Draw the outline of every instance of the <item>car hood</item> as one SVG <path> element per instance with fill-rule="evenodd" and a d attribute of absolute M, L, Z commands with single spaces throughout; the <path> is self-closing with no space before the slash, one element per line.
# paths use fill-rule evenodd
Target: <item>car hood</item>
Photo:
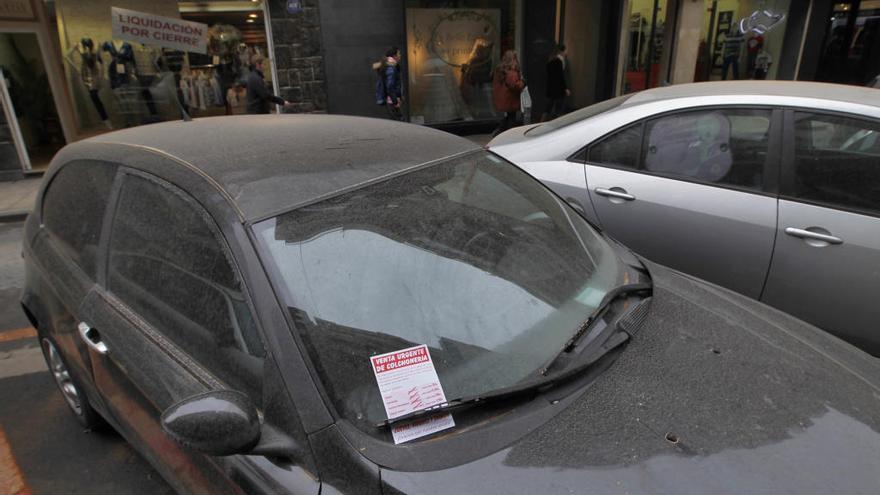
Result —
<path fill-rule="evenodd" d="M 650 316 L 614 364 L 580 395 L 560 403 L 561 412 L 503 449 L 473 462 L 433 472 L 382 471 L 383 484 L 389 492 L 420 493 L 449 492 L 486 493 L 876 493 L 880 481 L 880 366 L 875 358 L 807 324 L 747 298 L 659 266 L 649 265 L 656 286 Z"/>

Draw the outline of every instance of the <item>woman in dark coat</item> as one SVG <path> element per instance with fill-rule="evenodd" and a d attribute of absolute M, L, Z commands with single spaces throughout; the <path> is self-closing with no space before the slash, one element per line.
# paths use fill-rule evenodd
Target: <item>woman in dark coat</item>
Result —
<path fill-rule="evenodd" d="M 493 78 L 493 101 L 496 111 L 503 112 L 504 116 L 493 135 L 497 135 L 514 126 L 516 122 L 516 115 L 520 108 L 520 94 L 525 86 L 521 73 L 517 55 L 514 50 L 507 50 L 504 54 L 500 65 L 496 68 Z"/>

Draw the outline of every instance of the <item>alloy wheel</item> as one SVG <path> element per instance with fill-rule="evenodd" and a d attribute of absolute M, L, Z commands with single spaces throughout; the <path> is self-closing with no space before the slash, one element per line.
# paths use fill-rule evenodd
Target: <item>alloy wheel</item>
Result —
<path fill-rule="evenodd" d="M 52 342 L 44 338 L 42 344 L 52 374 L 64 398 L 73 411 L 78 415 L 82 415 L 82 406 L 77 388 L 73 381 L 67 368 L 63 361 L 59 352 Z"/>

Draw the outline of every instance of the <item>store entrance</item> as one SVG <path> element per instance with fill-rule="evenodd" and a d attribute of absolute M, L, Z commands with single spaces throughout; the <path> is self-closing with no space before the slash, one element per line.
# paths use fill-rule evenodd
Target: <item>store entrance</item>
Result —
<path fill-rule="evenodd" d="M 816 77 L 818 81 L 832 82 L 846 84 L 864 85 L 880 74 L 880 0 L 863 0 L 861 1 L 841 2 L 835 3 L 832 15 L 826 26 L 825 41 Z"/>
<path fill-rule="evenodd" d="M 180 1 L 178 5 L 181 19 L 207 24 L 209 28 L 208 54 L 188 53 L 188 64 L 182 73 L 181 88 L 186 106 L 191 116 L 196 117 L 242 114 L 246 112 L 246 99 L 245 82 L 252 68 L 252 62 L 259 57 L 264 60 L 263 76 L 265 83 L 277 93 L 278 88 L 273 79 L 274 72 L 269 55 L 264 6 L 260 1 Z"/>
<path fill-rule="evenodd" d="M 0 127 L 0 170 L 6 174 L 34 169 L 45 169 L 56 152 L 65 144 L 65 140 L 47 75 L 45 62 L 36 33 L 26 32 L 0 32 L 0 67 L 5 78 L 5 88 L 3 105 L 5 118 Z"/>

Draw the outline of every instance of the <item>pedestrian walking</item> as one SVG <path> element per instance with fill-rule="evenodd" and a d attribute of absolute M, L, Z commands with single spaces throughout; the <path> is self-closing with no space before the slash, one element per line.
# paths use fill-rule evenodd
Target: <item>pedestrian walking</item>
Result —
<path fill-rule="evenodd" d="M 566 81 L 565 73 L 567 64 L 566 53 L 566 47 L 562 44 L 557 44 L 552 55 L 549 59 L 546 65 L 546 71 L 547 81 L 546 88 L 547 104 L 545 112 L 542 116 L 541 121 L 551 120 L 564 113 L 565 104 L 565 100 L 571 93 Z"/>
<path fill-rule="evenodd" d="M 251 59 L 252 68 L 246 80 L 246 109 L 248 114 L 266 114 L 270 113 L 270 104 L 273 103 L 280 105 L 288 105 L 291 103 L 269 92 L 266 86 L 263 73 L 264 68 L 264 59 L 261 55 L 257 55 Z"/>
<path fill-rule="evenodd" d="M 500 65 L 495 69 L 493 77 L 493 101 L 496 111 L 503 112 L 504 116 L 493 134 L 496 135 L 516 125 L 516 115 L 520 108 L 520 94 L 525 86 L 521 73 L 516 51 L 507 49 L 504 54 Z"/>
<path fill-rule="evenodd" d="M 401 77 L 399 64 L 401 57 L 401 53 L 397 46 L 393 46 L 386 51 L 383 60 L 372 65 L 377 74 L 376 95 L 376 104 L 385 106 L 390 119 L 402 121 L 403 119 L 401 105 L 403 101 Z"/>

